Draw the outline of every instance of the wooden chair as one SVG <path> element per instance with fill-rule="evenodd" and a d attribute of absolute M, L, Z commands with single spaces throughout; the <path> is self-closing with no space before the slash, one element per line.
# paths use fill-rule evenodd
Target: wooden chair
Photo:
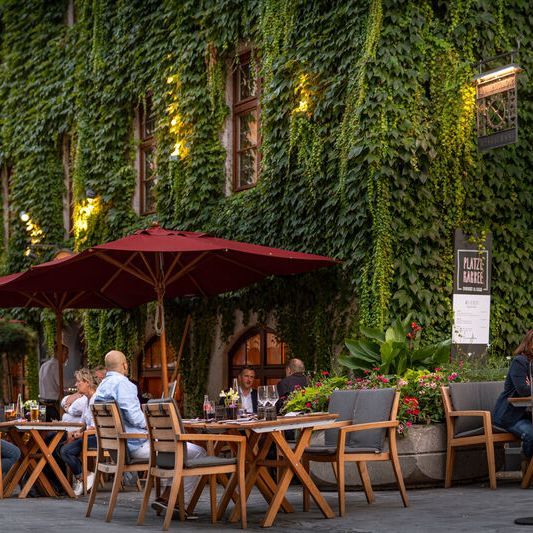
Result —
<path fill-rule="evenodd" d="M 0 466 L 0 499 L 3 499 L 4 495 L 4 491 L 3 474 Z M 2 435 L 0 432 L 0 463 L 1 461 L 1 455 L 2 439 Z"/>
<path fill-rule="evenodd" d="M 492 424 L 491 412 L 499 395 L 503 390 L 504 382 L 465 382 L 463 383 L 454 383 L 447 387 L 441 387 L 441 391 L 444 407 L 447 431 L 447 449 L 445 479 L 445 488 L 451 488 L 456 447 L 463 447 L 484 445 L 486 449 L 490 487 L 492 489 L 496 489 L 496 473 L 494 447 L 496 443 L 514 442 L 519 440 L 516 436 Z"/>
<path fill-rule="evenodd" d="M 145 487 L 143 500 L 138 519 L 138 525 L 143 524 L 144 518 L 154 481 L 166 478 L 172 480 L 167 509 L 163 524 L 163 530 L 168 530 L 176 502 L 179 496 L 179 511 L 181 520 L 185 520 L 185 507 L 182 478 L 189 476 L 209 476 L 211 507 L 211 521 L 216 524 L 217 516 L 216 487 L 217 477 L 221 474 L 233 474 L 226 488 L 225 495 L 232 496 L 238 484 L 240 510 L 242 527 L 246 528 L 245 454 L 246 448 L 246 440 L 245 436 L 218 434 L 186 434 L 175 402 L 171 400 L 158 400 L 145 404 L 143 407 L 147 421 L 151 446 L 151 460 Z M 208 451 L 212 451 L 215 443 L 230 443 L 236 450 L 235 457 L 219 457 L 210 455 L 191 460 L 187 459 L 186 442 L 208 445 Z M 191 512 L 195 509 L 190 508 L 186 511 Z"/>
<path fill-rule="evenodd" d="M 372 503 L 374 498 L 366 462 L 381 461 L 391 461 L 393 469 L 404 506 L 408 507 L 408 501 L 398 456 L 396 442 L 396 431 L 399 423 L 396 419 L 400 393 L 392 389 L 370 389 L 353 391 L 335 391 L 331 397 L 329 411 L 333 413 L 338 410 L 345 419 L 348 409 L 352 410 L 351 420 L 342 420 L 326 426 L 325 446 L 312 446 L 306 449 L 302 460 L 307 470 L 311 461 L 331 463 L 337 479 L 339 507 L 339 516 L 345 516 L 345 464 L 351 462 L 355 462 L 360 476 L 368 503 Z M 304 510 L 309 510 L 309 494 L 304 490 Z M 352 393 L 351 399 L 346 393 Z M 388 442 L 388 449 L 384 446 Z"/>
<path fill-rule="evenodd" d="M 90 516 L 96 497 L 98 486 L 104 474 L 112 475 L 114 479 L 106 519 L 106 523 L 111 521 L 118 494 L 122 485 L 122 477 L 125 472 L 140 472 L 147 471 L 149 467 L 148 461 L 142 460 L 135 460 L 130 457 L 127 445 L 128 439 L 147 438 L 147 434 L 142 433 L 136 434 L 125 432 L 123 422 L 116 402 L 100 403 L 95 402 L 92 409 L 96 432 L 98 446 L 97 453 L 97 462 L 95 472 L 96 476 L 89 500 L 86 516 Z M 107 455 L 111 458 L 111 462 L 106 462 Z"/>
<path fill-rule="evenodd" d="M 88 444 L 88 437 L 91 436 L 96 435 L 96 429 L 87 429 L 83 432 L 82 449 L 81 457 L 82 467 L 83 483 L 84 495 L 87 495 L 87 479 L 89 471 L 89 461 L 96 461 L 98 454 L 98 450 L 94 448 L 90 448 Z"/>

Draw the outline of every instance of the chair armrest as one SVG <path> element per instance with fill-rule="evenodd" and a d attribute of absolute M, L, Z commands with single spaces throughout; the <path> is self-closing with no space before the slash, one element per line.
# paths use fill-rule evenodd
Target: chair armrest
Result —
<path fill-rule="evenodd" d="M 245 442 L 247 437 L 238 435 L 216 434 L 190 434 L 182 434 L 178 436 L 178 440 L 184 442 L 190 441 L 191 442 L 232 442 Z"/>
<path fill-rule="evenodd" d="M 341 428 L 340 431 L 339 439 L 346 434 L 353 432 L 369 430 L 373 429 L 390 428 L 397 427 L 400 423 L 396 420 L 394 421 L 388 421 L 376 422 L 360 424 L 351 425 Z"/>
<path fill-rule="evenodd" d="M 467 411 L 452 411 L 448 413 L 450 417 L 472 416 L 476 416 L 481 417 L 485 416 L 490 413 L 490 411 L 478 410 L 469 410 Z"/>
<path fill-rule="evenodd" d="M 118 437 L 124 439 L 148 439 L 149 435 L 146 433 L 118 433 Z"/>
<path fill-rule="evenodd" d="M 340 428 L 345 427 L 351 425 L 351 421 L 350 420 L 347 420 L 343 421 L 333 422 L 326 425 L 321 425 L 313 427 L 313 431 L 318 431 L 332 429 Z"/>
<path fill-rule="evenodd" d="M 96 435 L 96 431 L 95 428 L 90 428 L 85 430 L 84 431 L 83 435 L 85 439 L 86 438 L 89 436 Z"/>

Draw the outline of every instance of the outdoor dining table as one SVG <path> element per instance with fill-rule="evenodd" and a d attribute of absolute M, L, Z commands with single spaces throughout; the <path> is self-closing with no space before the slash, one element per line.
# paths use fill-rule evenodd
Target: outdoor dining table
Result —
<path fill-rule="evenodd" d="M 295 511 L 285 497 L 294 474 L 298 477 L 303 487 L 307 489 L 326 518 L 333 518 L 334 513 L 301 463 L 301 458 L 309 443 L 314 428 L 327 425 L 337 418 L 338 414 L 315 413 L 303 415 L 278 417 L 275 421 L 253 420 L 228 420 L 220 422 L 190 421 L 184 420 L 185 428 L 189 431 L 225 432 L 235 434 L 243 433 L 247 436 L 246 459 L 246 496 L 247 500 L 253 487 L 257 487 L 269 505 L 267 512 L 261 523 L 261 527 L 271 527 L 281 507 L 286 513 Z M 273 442 L 283 457 L 282 471 L 277 484 L 270 475 L 266 467 L 270 463 L 266 458 Z M 283 433 L 287 430 L 299 430 L 296 442 L 290 446 Z M 228 495 L 220 503 L 220 515 L 224 512 L 232 495 Z M 230 522 L 236 522 L 239 518 L 239 509 L 236 505 L 230 517 Z"/>
<path fill-rule="evenodd" d="M 21 451 L 21 457 L 15 467 L 14 472 L 5 489 L 5 497 L 9 497 L 26 473 L 28 473 L 18 497 L 24 499 L 37 481 L 47 496 L 57 496 L 56 492 L 47 478 L 43 470 L 47 464 L 51 467 L 62 487 L 70 497 L 75 498 L 74 491 L 54 458 L 53 454 L 65 433 L 71 431 L 82 428 L 83 424 L 57 421 L 58 422 L 32 422 L 15 420 L 0 423 L 0 431 L 8 433 L 12 441 Z M 44 432 L 55 432 L 47 444 L 43 435 Z"/>

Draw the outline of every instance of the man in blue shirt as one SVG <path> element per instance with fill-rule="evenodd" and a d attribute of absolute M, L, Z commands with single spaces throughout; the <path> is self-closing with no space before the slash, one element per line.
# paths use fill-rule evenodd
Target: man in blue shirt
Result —
<path fill-rule="evenodd" d="M 128 378 L 128 363 L 124 354 L 120 351 L 112 350 L 106 354 L 105 359 L 106 374 L 95 392 L 95 402 L 103 402 L 116 401 L 121 413 L 126 433 L 147 433 L 146 421 L 137 394 L 137 387 Z M 148 439 L 128 439 L 128 447 L 131 457 L 135 459 L 150 459 L 150 443 Z M 206 455 L 205 449 L 192 443 L 187 443 L 187 456 L 189 460 Z M 184 482 L 185 499 L 189 500 L 200 477 L 185 477 Z M 152 506 L 157 509 L 164 510 L 171 486 L 167 485 L 161 496 Z"/>

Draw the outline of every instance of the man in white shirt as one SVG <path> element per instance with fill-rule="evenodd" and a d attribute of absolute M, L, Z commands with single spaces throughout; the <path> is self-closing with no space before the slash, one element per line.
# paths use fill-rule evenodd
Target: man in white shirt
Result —
<path fill-rule="evenodd" d="M 257 391 L 252 388 L 255 378 L 255 370 L 252 368 L 246 367 L 241 370 L 238 377 L 239 391 L 242 407 L 247 413 L 257 413 Z"/>
<path fill-rule="evenodd" d="M 63 396 L 63 391 L 60 391 L 59 384 L 59 360 L 54 356 L 43 363 L 39 370 L 39 396 L 41 403 L 45 404 L 47 409 L 46 417 L 48 421 L 55 419 L 59 419 L 59 401 Z M 68 347 L 62 344 L 63 354 L 63 360 L 65 364 L 68 361 L 69 353 Z M 71 379 L 69 382 L 64 382 L 64 386 L 71 386 L 73 383 Z"/>
<path fill-rule="evenodd" d="M 103 401 L 116 401 L 121 412 L 126 433 L 147 433 L 146 421 L 137 394 L 137 387 L 128 378 L 128 363 L 124 353 L 112 349 L 105 357 L 106 375 L 98 387 L 94 396 L 96 402 Z M 148 439 L 128 439 L 128 448 L 133 459 L 150 459 L 150 443 Z M 207 455 L 205 449 L 192 443 L 187 443 L 187 458 L 190 460 Z M 189 500 L 200 478 L 195 476 L 184 478 L 185 499 Z M 163 493 L 151 506 L 158 510 L 165 510 L 171 486 L 167 485 Z"/>

